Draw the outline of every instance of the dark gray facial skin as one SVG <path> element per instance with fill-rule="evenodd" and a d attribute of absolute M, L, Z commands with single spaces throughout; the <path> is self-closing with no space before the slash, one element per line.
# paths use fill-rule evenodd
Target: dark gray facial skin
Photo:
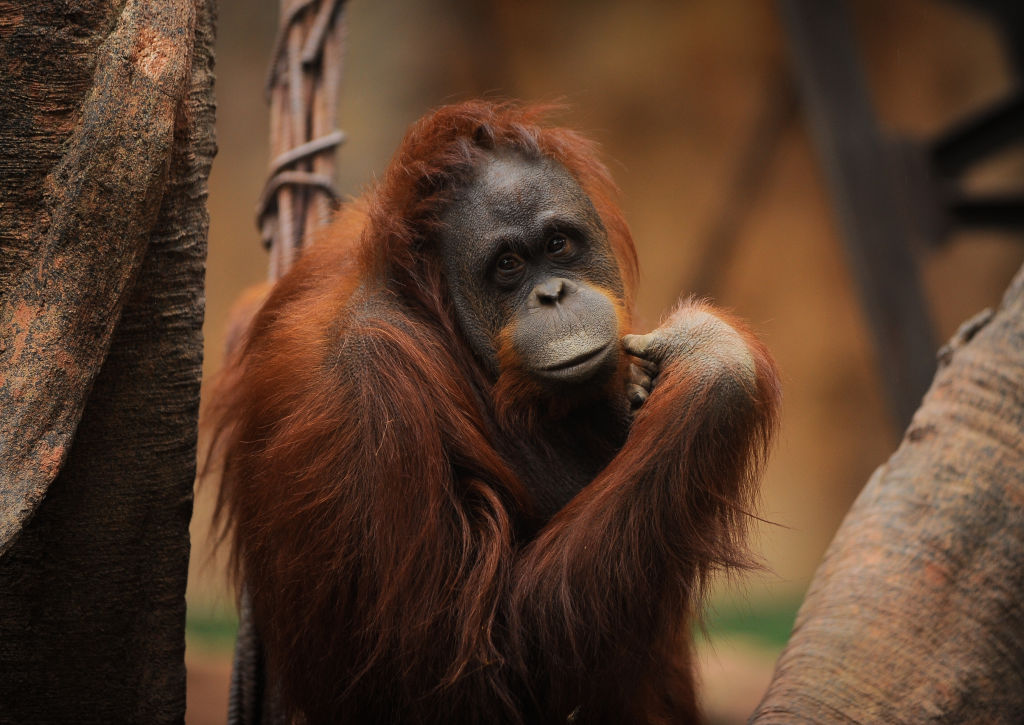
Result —
<path fill-rule="evenodd" d="M 622 283 L 606 232 L 590 200 L 572 176 L 559 164 L 549 159 L 529 160 L 516 152 L 498 150 L 481 164 L 474 180 L 448 207 L 440 247 L 449 286 L 459 321 L 473 351 L 495 377 L 500 373 L 495 341 L 503 329 L 511 330 L 511 343 L 520 367 L 541 382 L 559 385 L 586 383 L 615 368 L 620 352 L 617 312 L 608 294 L 622 298 Z"/>

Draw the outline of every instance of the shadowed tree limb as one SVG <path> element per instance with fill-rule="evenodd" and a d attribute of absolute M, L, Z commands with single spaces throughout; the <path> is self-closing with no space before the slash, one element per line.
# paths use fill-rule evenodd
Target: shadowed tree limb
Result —
<path fill-rule="evenodd" d="M 203 286 L 207 234 L 206 185 L 213 154 L 213 0 L 95 0 L 78 3 L 5 3 L 0 51 L 4 90 L 0 98 L 0 588 L 0 723 L 102 722 L 181 723 L 185 707 L 184 619 L 202 342 Z"/>
<path fill-rule="evenodd" d="M 999 311 L 983 313 L 965 324 L 940 354 L 940 368 L 898 451 L 874 474 L 845 519 L 814 578 L 772 682 L 752 722 L 882 722 L 1017 723 L 1024 720 L 1024 268 L 1007 290 Z"/>

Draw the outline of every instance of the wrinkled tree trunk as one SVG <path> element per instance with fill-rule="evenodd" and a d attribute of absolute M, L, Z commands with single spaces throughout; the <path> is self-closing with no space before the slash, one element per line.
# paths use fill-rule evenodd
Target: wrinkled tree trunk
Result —
<path fill-rule="evenodd" d="M 1024 723 L 1024 269 L 1020 270 L 995 315 L 981 315 L 964 325 L 940 357 L 940 369 L 899 450 L 874 474 L 841 527 L 813 581 L 790 640 L 753 722 Z"/>
<path fill-rule="evenodd" d="M 0 722 L 182 722 L 185 707 L 184 614 L 200 370 L 206 233 L 206 182 L 213 154 L 213 0 L 85 0 L 70 2 L 0 2 L 0 310 Z"/>

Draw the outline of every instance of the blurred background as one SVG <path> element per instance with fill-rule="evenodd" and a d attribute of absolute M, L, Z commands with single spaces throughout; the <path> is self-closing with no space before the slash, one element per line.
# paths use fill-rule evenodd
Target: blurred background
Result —
<path fill-rule="evenodd" d="M 568 107 L 556 120 L 596 138 L 619 186 L 641 259 L 638 326 L 652 328 L 678 297 L 696 290 L 749 320 L 775 354 L 784 378 L 782 431 L 764 481 L 762 517 L 753 540 L 766 569 L 717 587 L 701 644 L 705 702 L 714 722 L 743 722 L 761 697 L 813 572 L 843 515 L 873 470 L 897 447 L 901 432 L 887 411 L 872 341 L 839 236 L 836 218 L 793 81 L 786 41 L 775 4 L 750 0 L 567 0 L 555 3 L 538 0 L 350 0 L 340 119 L 349 141 L 339 150 L 339 188 L 345 196 L 357 195 L 384 168 L 408 124 L 436 105 L 476 96 L 564 102 Z M 267 262 L 254 221 L 254 208 L 268 170 L 268 113 L 262 92 L 279 13 L 275 0 L 220 0 L 217 53 L 218 153 L 210 179 L 205 378 L 207 384 L 222 364 L 226 313 L 243 288 L 267 278 Z M 931 136 L 966 114 L 1005 95 L 1014 82 L 996 30 L 984 17 L 942 0 L 850 0 L 852 26 L 877 113 L 886 129 L 917 137 Z M 192 529 L 193 551 L 188 594 L 188 724 L 224 723 L 235 621 L 234 597 L 210 531 L 212 487 L 199 485 Z M 962 321 L 997 300 L 1024 257 L 1019 238 L 1000 232 L 964 232 L 919 256 L 925 298 L 938 340 L 946 340 Z M 973 190 L 1000 190 L 1024 179 L 1024 154 L 1016 149 L 972 171 L 965 184 Z"/>

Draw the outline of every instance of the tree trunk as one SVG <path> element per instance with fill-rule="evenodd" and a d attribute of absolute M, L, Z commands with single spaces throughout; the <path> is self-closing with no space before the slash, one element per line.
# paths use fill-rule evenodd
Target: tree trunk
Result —
<path fill-rule="evenodd" d="M 182 722 L 185 708 L 184 614 L 199 386 L 207 221 L 206 184 L 213 153 L 213 0 L 92 0 L 53 2 L 19 1 L 0 4 L 0 258 L 0 592 L 0 722 Z"/>
<path fill-rule="evenodd" d="M 751 722 L 1024 723 L 1024 268 L 1008 289 L 998 313 L 985 313 L 966 323 L 940 355 L 940 370 L 895 455 L 875 472 L 843 523 L 813 581 L 768 692 Z"/>

